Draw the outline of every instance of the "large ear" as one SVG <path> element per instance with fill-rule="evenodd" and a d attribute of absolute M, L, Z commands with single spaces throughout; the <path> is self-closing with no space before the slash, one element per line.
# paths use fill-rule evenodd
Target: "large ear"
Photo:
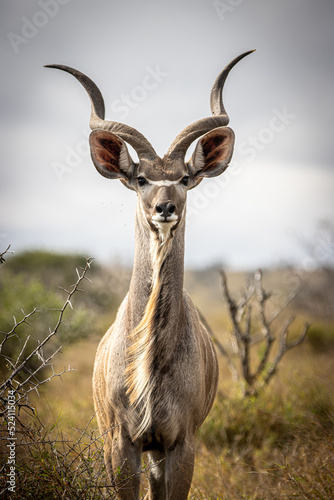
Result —
<path fill-rule="evenodd" d="M 94 164 L 99 173 L 105 177 L 111 179 L 119 179 L 126 182 L 131 179 L 135 165 L 128 152 L 125 142 L 117 136 L 107 131 L 101 130 L 94 130 L 90 135 L 89 140 L 91 152 L 91 156 Z"/>
<path fill-rule="evenodd" d="M 232 129 L 228 127 L 221 127 L 213 130 L 203 136 L 198 142 L 195 149 L 188 166 L 191 174 L 197 179 L 205 177 L 214 177 L 219 175 L 227 168 L 232 156 L 234 144 L 234 133 Z"/>

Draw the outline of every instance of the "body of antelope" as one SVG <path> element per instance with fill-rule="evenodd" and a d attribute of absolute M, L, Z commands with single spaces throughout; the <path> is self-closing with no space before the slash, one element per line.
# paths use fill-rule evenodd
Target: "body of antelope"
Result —
<path fill-rule="evenodd" d="M 190 125 L 179 134 L 164 157 L 160 158 L 145 137 L 133 128 L 123 124 L 104 120 L 104 102 L 99 89 L 88 77 L 73 68 L 57 65 L 50 66 L 69 72 L 81 82 L 91 98 L 92 106 L 90 125 L 92 129 L 90 137 L 91 156 L 95 166 L 102 175 L 110 179 L 120 179 L 125 186 L 137 193 L 137 204 L 135 218 L 135 253 L 133 271 L 129 290 L 119 309 L 116 319 L 101 341 L 96 354 L 93 379 L 94 402 L 100 430 L 105 436 L 105 463 L 120 500 L 139 499 L 141 454 L 148 451 L 151 461 L 148 498 L 159 500 L 183 500 L 187 498 L 192 480 L 194 461 L 194 435 L 210 411 L 216 394 L 218 379 L 218 363 L 213 343 L 190 298 L 183 287 L 185 220 L 187 191 L 193 188 L 205 178 L 219 175 L 227 168 L 233 152 L 234 132 L 226 126 L 229 121 L 222 102 L 222 88 L 230 69 L 248 52 L 236 58 L 218 75 L 210 97 L 212 115 Z M 185 155 L 190 143 L 200 138 L 190 160 L 186 163 Z M 139 162 L 135 163 L 130 157 L 126 144 L 132 145 L 138 154 Z"/>

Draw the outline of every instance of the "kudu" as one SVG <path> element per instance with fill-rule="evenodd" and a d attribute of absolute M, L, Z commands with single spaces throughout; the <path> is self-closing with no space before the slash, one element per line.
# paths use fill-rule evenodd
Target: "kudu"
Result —
<path fill-rule="evenodd" d="M 92 160 L 98 172 L 108 179 L 120 179 L 125 186 L 137 192 L 137 203 L 135 221 L 135 251 L 133 271 L 129 291 L 120 307 L 115 321 L 100 342 L 96 356 L 93 379 L 94 400 L 100 431 L 105 434 L 105 461 L 109 476 L 117 485 L 117 497 L 122 500 L 139 499 L 141 453 L 148 451 L 153 465 L 150 467 L 148 499 L 186 500 L 191 484 L 194 462 L 194 433 L 202 424 L 213 404 L 218 383 L 218 366 L 214 346 L 209 334 L 190 298 L 183 288 L 185 215 L 187 191 L 198 185 L 204 177 L 218 176 L 226 169 L 231 159 L 234 142 L 234 132 L 227 126 L 229 119 L 222 102 L 222 89 L 228 73 L 236 63 L 253 51 L 249 51 L 236 58 L 219 74 L 212 88 L 210 99 L 212 116 L 200 120 L 185 128 L 176 138 L 165 156 L 161 159 L 146 138 L 136 130 L 124 124 L 104 120 L 104 101 L 99 89 L 88 77 L 75 69 L 60 65 L 47 66 L 66 71 L 76 77 L 86 90 L 91 100 L 90 143 Z M 190 161 L 185 163 L 186 151 L 193 141 L 200 137 Z M 130 144 L 138 154 L 139 162 L 135 163 L 131 158 L 125 143 Z"/>

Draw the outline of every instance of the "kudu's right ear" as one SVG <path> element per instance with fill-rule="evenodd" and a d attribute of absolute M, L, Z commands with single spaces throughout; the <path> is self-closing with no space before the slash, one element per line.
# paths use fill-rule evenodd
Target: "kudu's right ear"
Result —
<path fill-rule="evenodd" d="M 110 132 L 98 129 L 91 132 L 89 139 L 92 160 L 99 173 L 105 177 L 111 179 L 119 179 L 128 187 L 132 189 L 128 184 L 133 174 L 135 165 L 128 152 L 127 146 L 123 140 Z"/>

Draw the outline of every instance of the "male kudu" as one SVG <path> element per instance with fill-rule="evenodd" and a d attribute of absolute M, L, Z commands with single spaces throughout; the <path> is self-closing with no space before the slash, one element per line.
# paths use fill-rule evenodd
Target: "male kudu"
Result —
<path fill-rule="evenodd" d="M 109 475 L 118 486 L 117 497 L 122 500 L 139 499 L 141 453 L 148 451 L 153 464 L 150 470 L 150 489 L 147 498 L 178 500 L 187 499 L 192 478 L 194 461 L 194 434 L 203 422 L 212 406 L 216 393 L 218 378 L 218 366 L 215 350 L 208 332 L 200 319 L 196 308 L 183 288 L 185 215 L 187 191 L 199 184 L 204 177 L 218 176 L 226 169 L 231 159 L 234 142 L 234 132 L 227 126 L 229 119 L 222 103 L 222 89 L 228 73 L 235 64 L 250 52 L 246 52 L 235 59 L 219 74 L 212 88 L 210 99 L 212 116 L 198 121 L 187 127 L 178 135 L 165 156 L 161 159 L 144 136 L 134 129 L 124 124 L 104 120 L 104 101 L 99 89 L 88 77 L 74 69 L 59 65 L 48 66 L 66 71 L 78 79 L 88 93 L 92 103 L 90 123 L 91 130 L 90 143 L 92 160 L 99 173 L 110 179 L 120 179 L 125 186 L 137 192 L 137 204 L 135 222 L 135 252 L 133 272 L 129 291 L 120 307 L 115 321 L 102 339 L 97 351 L 93 380 L 94 401 L 100 430 L 105 434 L 105 461 Z M 189 162 L 185 162 L 185 154 L 191 143 L 201 137 Z M 140 162 L 135 163 L 129 155 L 126 142 L 136 150 Z"/>

